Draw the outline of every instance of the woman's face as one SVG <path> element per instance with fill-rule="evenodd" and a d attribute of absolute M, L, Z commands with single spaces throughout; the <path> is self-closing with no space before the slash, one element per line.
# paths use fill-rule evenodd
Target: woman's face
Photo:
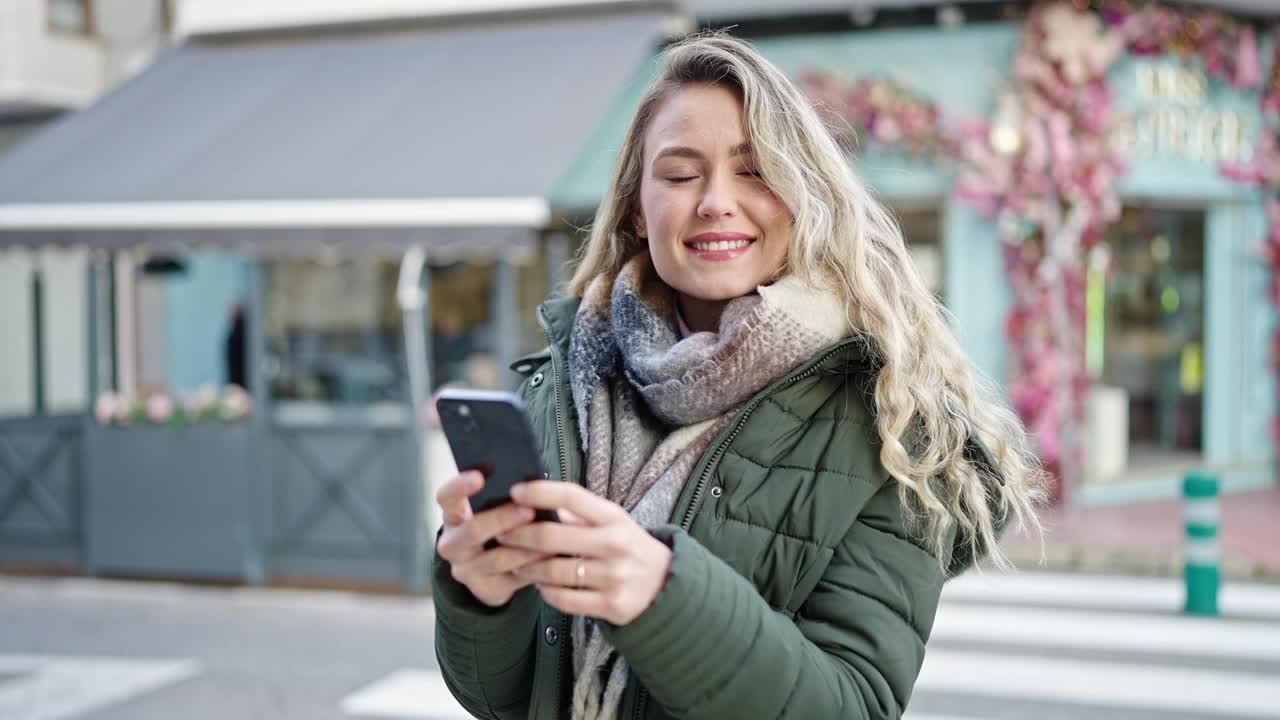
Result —
<path fill-rule="evenodd" d="M 705 302 L 725 301 L 754 292 L 758 286 L 769 282 L 783 263 L 792 237 L 792 219 L 788 210 L 758 176 L 746 130 L 742 102 L 732 90 L 719 86 L 689 85 L 664 100 L 645 134 L 639 211 L 635 220 L 639 235 L 646 238 L 653 262 L 660 278 L 684 297 Z"/>

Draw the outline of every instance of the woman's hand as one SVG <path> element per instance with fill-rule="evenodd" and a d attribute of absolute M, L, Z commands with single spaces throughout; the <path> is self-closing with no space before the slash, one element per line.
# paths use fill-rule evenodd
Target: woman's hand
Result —
<path fill-rule="evenodd" d="M 484 479 L 480 472 L 469 471 L 461 473 L 444 483 L 437 492 L 437 501 L 442 510 L 443 530 L 437 544 L 437 553 L 450 564 L 453 577 L 467 588 L 482 603 L 491 607 L 499 607 L 507 603 L 516 592 L 531 583 L 530 579 L 513 575 L 512 571 L 547 558 L 547 553 L 532 550 L 498 546 L 488 550 L 484 547 L 487 542 L 500 534 L 528 524 L 534 519 L 534 510 L 514 504 L 508 504 L 476 514 L 472 513 L 468 498 L 483 488 Z"/>
<path fill-rule="evenodd" d="M 555 481 L 533 481 L 516 485 L 511 492 L 514 502 L 525 508 L 558 510 L 562 522 L 542 522 L 518 526 L 503 533 L 498 537 L 503 546 L 551 557 L 519 566 L 515 573 L 520 579 L 535 582 L 546 602 L 565 613 L 598 618 L 620 626 L 631 622 L 650 606 L 664 585 L 671 561 L 671 550 L 636 523 L 621 506 L 597 496 L 577 484 Z"/>

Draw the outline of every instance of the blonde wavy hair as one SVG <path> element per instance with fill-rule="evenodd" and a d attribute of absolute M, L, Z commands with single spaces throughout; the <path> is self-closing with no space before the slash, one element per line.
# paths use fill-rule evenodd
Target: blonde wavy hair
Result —
<path fill-rule="evenodd" d="M 632 224 L 638 207 L 646 129 L 665 99 L 687 85 L 725 85 L 741 98 L 754 159 L 765 182 L 792 212 L 794 235 L 780 275 L 792 273 L 812 285 L 838 293 L 845 300 L 851 326 L 866 339 L 879 364 L 874 390 L 875 423 L 882 443 L 880 462 L 900 485 L 901 496 L 927 546 L 945 566 L 953 551 L 952 529 L 965 555 L 993 558 L 998 565 L 1008 564 L 996 541 L 1001 527 L 1007 519 L 1038 529 L 1034 508 L 1042 496 L 1043 474 L 1021 422 L 972 371 L 950 329 L 947 314 L 914 267 L 897 223 L 854 173 L 831 132 L 796 85 L 746 43 L 720 33 L 705 33 L 685 39 L 664 51 L 661 71 L 644 95 L 626 135 L 604 203 L 599 208 L 567 291 L 580 297 L 594 276 L 616 273 L 627 259 L 648 246 Z M 1004 482 L 978 463 L 965 446 L 973 429 L 997 461 Z"/>

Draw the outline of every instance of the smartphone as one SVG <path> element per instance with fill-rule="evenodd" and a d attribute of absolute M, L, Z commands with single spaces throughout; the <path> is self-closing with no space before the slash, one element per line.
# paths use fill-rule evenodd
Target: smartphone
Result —
<path fill-rule="evenodd" d="M 436 406 L 442 427 L 459 471 L 478 470 L 485 476 L 484 488 L 470 498 L 473 512 L 481 512 L 510 502 L 510 490 L 513 485 L 529 480 L 548 477 L 525 409 L 519 397 L 508 392 L 448 388 L 437 395 Z M 538 510 L 537 521 L 554 521 L 558 519 L 554 511 Z"/>

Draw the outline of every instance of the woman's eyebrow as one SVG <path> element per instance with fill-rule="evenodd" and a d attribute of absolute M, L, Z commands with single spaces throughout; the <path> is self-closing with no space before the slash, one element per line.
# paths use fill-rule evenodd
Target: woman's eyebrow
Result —
<path fill-rule="evenodd" d="M 668 146 L 659 151 L 654 158 L 654 162 L 662 159 L 666 157 L 682 157 L 699 160 L 705 159 L 705 155 L 700 151 L 694 148 L 687 146 Z M 731 157 L 752 154 L 753 150 L 750 144 L 745 142 L 737 145 L 732 148 L 729 153 Z"/>
<path fill-rule="evenodd" d="M 700 160 L 705 158 L 704 154 L 694 148 L 686 146 L 668 146 L 657 153 L 654 159 L 655 162 L 666 157 L 683 157 Z"/>

